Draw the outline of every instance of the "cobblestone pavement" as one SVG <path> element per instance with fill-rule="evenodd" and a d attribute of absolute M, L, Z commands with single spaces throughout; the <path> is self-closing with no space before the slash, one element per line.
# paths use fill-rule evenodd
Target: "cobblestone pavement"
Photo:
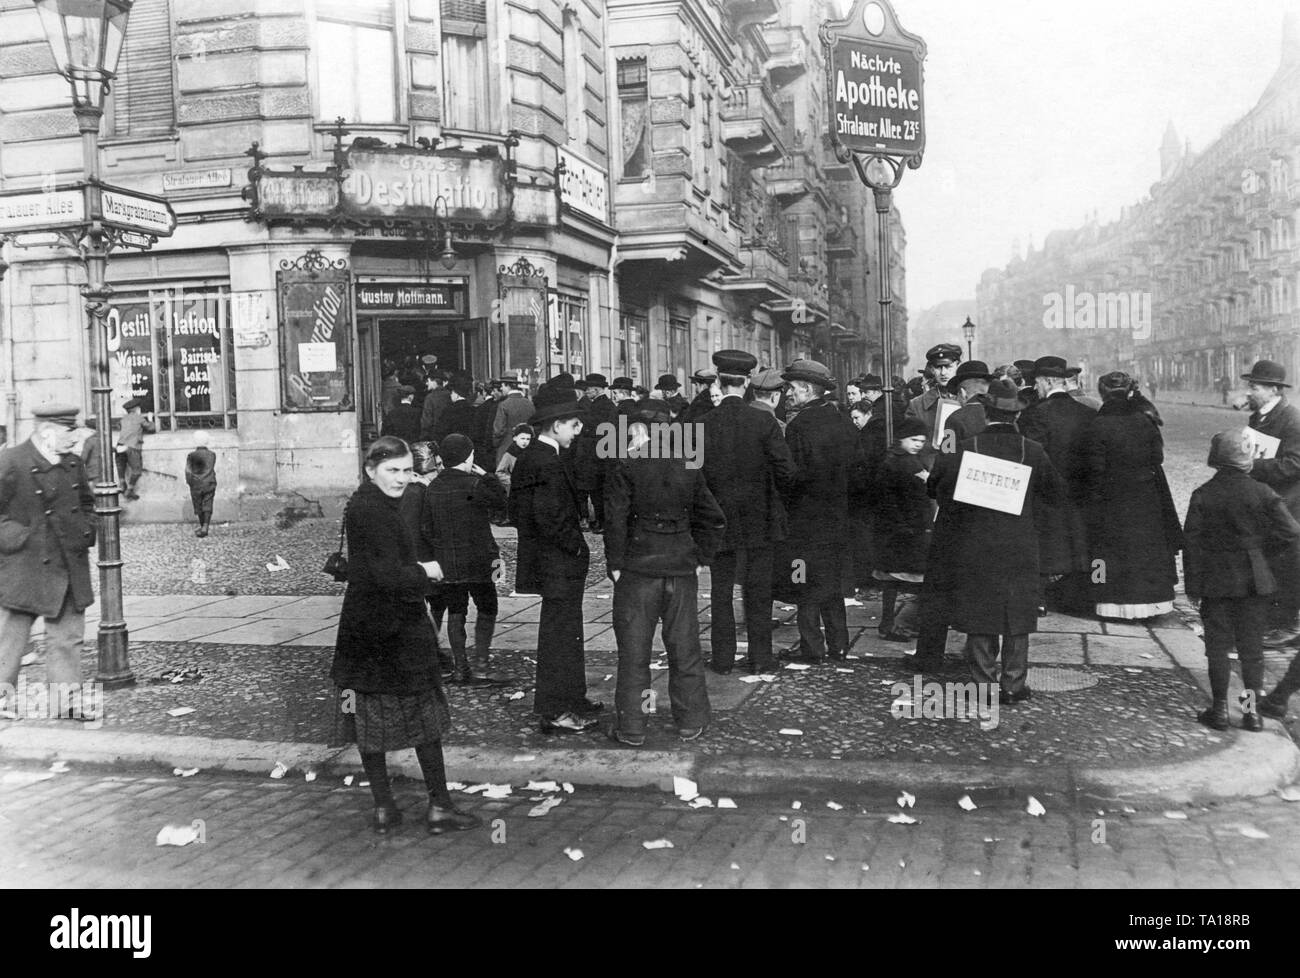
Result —
<path fill-rule="evenodd" d="M 485 820 L 481 830 L 431 839 L 421 827 L 423 786 L 399 779 L 396 793 L 409 821 L 384 839 L 369 830 L 369 790 L 326 778 L 315 781 L 85 770 L 51 773 L 43 768 L 0 766 L 0 885 L 48 887 L 730 887 L 1098 887 L 1300 887 L 1300 806 L 1276 798 L 1175 811 L 1084 810 L 1050 794 L 1039 798 L 1046 814 L 1030 816 L 1024 795 L 977 797 L 974 812 L 921 794 L 907 811 L 917 824 L 893 824 L 887 819 L 904 811 L 890 800 L 813 795 L 738 799 L 736 809 L 700 808 L 656 792 L 579 789 L 541 817 L 527 816 L 541 795 L 520 790 L 500 801 L 457 793 L 458 802 Z M 202 838 L 184 847 L 156 846 L 157 832 L 167 824 L 193 828 Z M 642 844 L 662 838 L 673 846 L 649 851 Z M 582 850 L 582 859 L 572 860 L 564 850 Z"/>

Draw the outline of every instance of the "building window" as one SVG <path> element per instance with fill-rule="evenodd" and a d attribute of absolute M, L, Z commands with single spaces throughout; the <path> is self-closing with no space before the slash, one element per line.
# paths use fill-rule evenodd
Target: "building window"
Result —
<path fill-rule="evenodd" d="M 110 379 L 116 406 L 131 397 L 142 399 L 156 413 L 160 430 L 215 427 L 236 428 L 235 377 L 229 291 L 226 287 L 172 286 L 140 292 L 116 291 L 107 318 L 110 361 Z"/>
<path fill-rule="evenodd" d="M 649 370 L 644 361 L 644 352 L 648 347 L 648 311 L 643 307 L 624 305 L 619 312 L 617 332 L 614 336 L 603 336 L 603 362 L 607 364 L 613 376 L 628 376 L 638 385 L 648 386 Z"/>
<path fill-rule="evenodd" d="M 648 94 L 648 78 L 645 58 L 635 58 L 618 62 L 617 81 L 622 123 L 623 173 L 624 178 L 640 178 L 651 170 L 650 124 Z"/>
<path fill-rule="evenodd" d="M 691 365 L 691 333 L 689 319 L 673 317 L 669 321 L 669 369 L 680 378 L 688 377 L 692 374 Z"/>
<path fill-rule="evenodd" d="M 138 0 L 132 9 L 119 65 L 119 73 L 105 104 L 105 132 L 111 136 L 129 137 L 171 132 L 175 128 L 171 20 L 168 0 Z M 191 60 L 203 60 L 207 53 L 201 46 L 189 52 Z"/>
<path fill-rule="evenodd" d="M 331 121 L 340 117 L 353 123 L 391 123 L 397 121 L 397 87 L 394 0 L 317 0 L 317 38 L 320 118 Z"/>
<path fill-rule="evenodd" d="M 442 0 L 441 6 L 443 86 L 443 125 L 448 128 L 484 132 L 490 131 L 489 65 L 488 50 L 487 10 L 485 0 Z"/>
<path fill-rule="evenodd" d="M 549 298 L 551 302 L 548 347 L 552 375 L 566 371 L 577 377 L 586 374 L 585 342 L 588 310 L 588 297 L 575 293 L 552 291 Z"/>

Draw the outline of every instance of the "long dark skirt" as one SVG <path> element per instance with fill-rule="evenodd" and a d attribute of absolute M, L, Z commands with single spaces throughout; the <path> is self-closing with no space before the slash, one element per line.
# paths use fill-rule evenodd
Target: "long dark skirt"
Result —
<path fill-rule="evenodd" d="M 336 690 L 335 703 L 335 722 L 330 746 L 355 743 L 361 753 L 385 752 L 415 747 L 428 743 L 439 742 L 451 726 L 449 706 L 442 688 L 436 688 L 413 694 L 377 694 Z"/>

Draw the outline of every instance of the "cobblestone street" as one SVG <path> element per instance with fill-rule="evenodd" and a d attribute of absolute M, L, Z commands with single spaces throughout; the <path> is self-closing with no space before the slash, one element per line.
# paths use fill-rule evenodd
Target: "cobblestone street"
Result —
<path fill-rule="evenodd" d="M 1054 887 L 1300 887 L 1300 806 L 1275 798 L 1166 811 L 1083 810 L 1054 795 L 1039 797 L 1046 814 L 1031 817 L 1022 793 L 977 798 L 977 810 L 964 812 L 951 800 L 918 795 L 914 807 L 903 809 L 884 798 L 820 795 L 737 798 L 737 809 L 695 808 L 665 793 L 578 789 L 542 817 L 528 817 L 538 793 L 518 790 L 507 799 L 487 801 L 457 792 L 457 802 L 484 819 L 484 828 L 458 836 L 428 837 L 421 824 L 422 792 L 419 783 L 398 782 L 397 795 L 408 821 L 383 840 L 371 833 L 369 789 L 324 778 L 315 781 L 199 775 L 187 778 L 142 771 L 106 773 L 74 768 L 63 774 L 29 766 L 5 766 L 0 778 L 0 884 L 48 887 L 390 887 L 936 887 L 993 888 Z M 182 848 L 155 845 L 155 836 L 167 824 L 198 828 L 201 839 Z M 917 824 L 895 824 L 887 820 L 905 811 Z M 643 843 L 662 839 L 673 847 L 647 851 Z M 564 850 L 583 852 L 575 862 Z"/>

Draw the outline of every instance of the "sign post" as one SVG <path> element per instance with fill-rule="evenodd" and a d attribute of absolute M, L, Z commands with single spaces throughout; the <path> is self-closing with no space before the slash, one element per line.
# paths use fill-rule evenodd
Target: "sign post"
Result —
<path fill-rule="evenodd" d="M 852 162 L 861 181 L 873 191 L 877 219 L 881 320 L 882 367 L 887 441 L 893 442 L 892 290 L 889 276 L 890 216 L 893 189 L 899 185 L 905 168 L 920 168 L 925 146 L 923 75 L 926 46 L 923 39 L 902 29 L 889 0 L 856 0 L 846 19 L 823 22 L 818 33 L 826 54 L 830 136 L 837 159 L 842 163 Z"/>

